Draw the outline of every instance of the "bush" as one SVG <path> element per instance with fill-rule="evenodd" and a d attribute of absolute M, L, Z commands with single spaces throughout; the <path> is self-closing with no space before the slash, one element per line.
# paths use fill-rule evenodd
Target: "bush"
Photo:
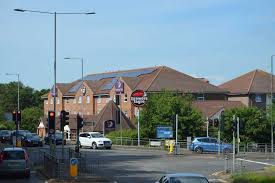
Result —
<path fill-rule="evenodd" d="M 138 133 L 137 130 L 128 129 L 124 129 L 123 131 L 122 129 L 122 137 L 132 138 L 136 138 L 138 137 Z M 111 131 L 113 132 L 109 132 L 106 136 L 111 139 L 120 138 L 121 136 L 121 131 Z"/>
<path fill-rule="evenodd" d="M 262 172 L 252 173 L 245 174 L 241 175 L 234 176 L 233 179 L 233 183 L 274 183 L 275 181 L 275 170 L 274 168 L 270 168 Z"/>

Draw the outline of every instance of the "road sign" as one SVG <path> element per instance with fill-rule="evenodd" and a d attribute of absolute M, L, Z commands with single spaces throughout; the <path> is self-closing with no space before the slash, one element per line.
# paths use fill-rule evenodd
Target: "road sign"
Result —
<path fill-rule="evenodd" d="M 139 107 L 143 106 L 148 99 L 146 92 L 145 92 L 142 90 L 137 90 L 135 91 L 131 94 L 131 98 L 130 99 L 133 105 L 137 107 Z"/>
<path fill-rule="evenodd" d="M 159 126 L 161 127 L 157 127 L 157 138 L 166 139 L 173 138 L 173 128 L 170 126 Z"/>
<path fill-rule="evenodd" d="M 115 121 L 113 120 L 108 120 L 104 122 L 104 125 L 105 129 L 115 129 Z"/>
<path fill-rule="evenodd" d="M 71 177 L 76 177 L 78 173 L 78 159 L 76 158 L 71 158 L 70 161 L 70 173 Z"/>
<path fill-rule="evenodd" d="M 118 80 L 115 84 L 115 92 L 118 93 L 124 93 L 124 83 L 122 81 Z"/>

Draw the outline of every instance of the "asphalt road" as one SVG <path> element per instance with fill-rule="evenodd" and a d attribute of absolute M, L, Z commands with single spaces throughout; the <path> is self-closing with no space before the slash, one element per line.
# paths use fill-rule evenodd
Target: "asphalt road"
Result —
<path fill-rule="evenodd" d="M 31 171 L 31 175 L 29 179 L 25 178 L 22 176 L 15 175 L 11 176 L 6 176 L 0 177 L 0 182 L 3 183 L 15 183 L 13 182 L 20 183 L 45 183 L 45 181 L 46 179 L 35 171 Z"/>
<path fill-rule="evenodd" d="M 211 179 L 217 178 L 215 174 L 224 170 L 225 163 L 224 159 L 211 154 L 190 154 L 174 156 L 176 155 L 168 155 L 168 153 L 164 151 L 133 150 L 122 149 L 102 150 L 83 149 L 81 150 L 87 157 L 87 163 L 91 166 L 91 170 L 88 170 L 93 174 L 108 177 L 121 183 L 140 183 L 155 182 L 163 175 L 167 173 L 184 172 L 200 173 Z M 256 170 L 263 169 L 266 165 L 243 161 L 242 164 L 244 170 Z M 240 161 L 237 160 L 235 168 L 238 171 L 241 167 Z M 232 160 L 228 160 L 228 165 L 231 169 L 232 165 Z"/>

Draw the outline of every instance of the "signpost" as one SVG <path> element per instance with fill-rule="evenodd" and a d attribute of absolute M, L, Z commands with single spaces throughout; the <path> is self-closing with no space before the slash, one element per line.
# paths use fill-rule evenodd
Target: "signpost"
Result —
<path fill-rule="evenodd" d="M 137 119 L 138 117 L 138 146 L 140 146 L 140 112 L 139 107 L 143 106 L 148 99 L 146 92 L 145 92 L 142 90 L 137 90 L 132 93 L 130 98 L 131 102 L 134 106 L 138 108 L 137 115 L 138 113 Z"/>
<path fill-rule="evenodd" d="M 71 158 L 70 161 L 70 176 L 73 177 L 77 177 L 78 173 L 78 159 L 76 158 Z"/>
<path fill-rule="evenodd" d="M 121 113 L 122 109 L 122 105 L 121 94 L 124 93 L 124 83 L 122 81 L 118 80 L 115 84 L 115 92 L 120 95 L 119 100 L 121 101 L 116 101 L 116 103 L 119 103 L 120 107 L 120 121 L 119 119 L 120 123 L 120 132 L 121 146 L 122 144 L 122 122 L 121 118 L 122 114 Z"/>

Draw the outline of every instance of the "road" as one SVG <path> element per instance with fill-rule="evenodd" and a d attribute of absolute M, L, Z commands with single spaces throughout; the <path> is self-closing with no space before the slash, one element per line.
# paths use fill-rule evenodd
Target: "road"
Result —
<path fill-rule="evenodd" d="M 45 183 L 45 178 L 35 171 L 31 171 L 31 175 L 30 178 L 27 179 L 23 177 L 21 177 L 17 175 L 5 177 L 0 177 L 0 182 L 3 183 L 15 183 L 13 182 L 20 183 Z"/>
<path fill-rule="evenodd" d="M 217 158 L 215 155 L 209 154 L 197 155 L 199 154 L 178 155 L 180 156 L 169 155 L 164 151 L 133 150 L 118 149 L 110 150 L 102 150 L 82 149 L 82 152 L 87 155 L 87 161 L 91 166 L 94 165 L 91 172 L 99 175 L 109 177 L 121 183 L 125 183 L 129 182 L 134 183 L 139 183 L 154 182 L 160 178 L 163 175 L 167 173 L 184 172 L 189 172 L 198 173 L 202 174 L 206 176 L 210 179 L 214 179 L 216 178 L 214 174 L 224 170 L 225 160 L 221 158 Z M 246 170 L 257 170 L 261 169 L 266 166 L 264 165 L 248 162 L 243 162 L 243 166 L 245 166 Z M 229 161 L 229 167 L 232 168 L 232 161 Z M 236 169 L 240 168 L 240 165 L 236 165 Z"/>

